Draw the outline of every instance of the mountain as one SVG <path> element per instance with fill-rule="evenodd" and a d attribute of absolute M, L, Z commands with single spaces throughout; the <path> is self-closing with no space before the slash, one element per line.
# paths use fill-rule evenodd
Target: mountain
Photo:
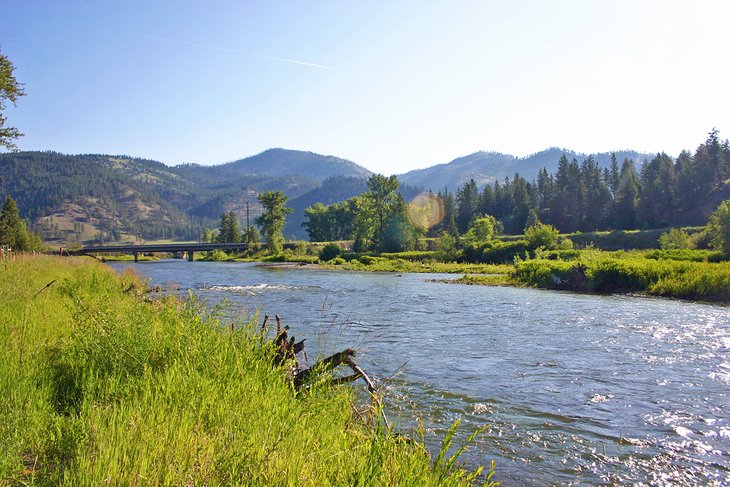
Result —
<path fill-rule="evenodd" d="M 361 179 L 370 175 L 370 171 L 344 159 L 307 152 L 272 149 L 255 156 L 215 166 L 188 164 L 171 167 L 159 162 L 146 159 L 98 154 L 68 155 L 52 152 L 28 152 L 0 154 L 0 198 L 11 194 L 17 201 L 23 215 L 48 243 L 63 244 L 74 241 L 113 240 L 132 240 L 139 236 L 148 239 L 172 238 L 197 239 L 205 226 L 216 228 L 220 213 L 233 211 L 243 223 L 248 216 L 251 222 L 261 211 L 256 194 L 265 191 L 284 191 L 292 200 L 321 187 L 325 178 L 340 177 Z"/>
<path fill-rule="evenodd" d="M 448 163 L 436 165 L 425 169 L 414 170 L 397 176 L 402 183 L 431 189 L 437 191 L 447 188 L 453 192 L 471 179 L 475 180 L 480 187 L 495 180 L 513 176 L 517 173 L 529 180 L 536 178 L 539 170 L 544 167 L 553 174 L 557 169 L 560 158 L 563 154 L 570 160 L 575 158 L 580 162 L 589 156 L 565 149 L 551 148 L 523 158 L 496 152 L 479 152 L 456 159 Z M 616 151 L 616 156 L 620 164 L 625 157 L 634 160 L 637 164 L 646 159 L 650 159 L 654 156 L 633 151 Z M 600 153 L 592 155 L 601 167 L 610 167 L 611 153 Z"/>
<path fill-rule="evenodd" d="M 370 171 L 350 161 L 332 156 L 325 156 L 309 152 L 274 148 L 244 159 L 210 167 L 211 173 L 229 176 L 251 175 L 275 177 L 292 176 L 299 176 L 322 181 L 333 176 L 359 177 L 366 178 L 372 174 Z"/>
<path fill-rule="evenodd" d="M 284 191 L 289 198 L 289 206 L 295 210 L 289 217 L 285 233 L 287 237 L 307 238 L 301 224 L 304 220 L 304 209 L 317 202 L 332 204 L 356 196 L 366 190 L 366 179 L 372 172 L 348 160 L 309 152 L 280 149 L 271 149 L 253 156 L 214 166 L 187 164 L 172 166 L 148 159 L 100 154 L 66 155 L 53 152 L 28 152 L 0 154 L 0 197 L 10 194 L 16 199 L 22 214 L 48 243 L 61 245 L 80 241 L 152 239 L 198 239 L 205 227 L 216 228 L 222 212 L 235 212 L 244 228 L 247 220 L 251 222 L 262 211 L 256 195 L 264 191 Z M 479 152 L 442 164 L 397 176 L 402 184 L 401 192 L 408 201 L 425 187 L 438 191 L 446 187 L 454 192 L 472 177 L 481 186 L 498 178 L 511 177 L 517 172 L 531 180 L 543 166 L 553 173 L 562 155 L 582 161 L 586 155 L 562 149 L 553 148 L 524 158 L 493 152 Z M 650 156 L 630 151 L 615 153 L 620 162 L 625 156 L 638 162 Z M 602 167 L 610 164 L 610 153 L 593 155 Z"/>

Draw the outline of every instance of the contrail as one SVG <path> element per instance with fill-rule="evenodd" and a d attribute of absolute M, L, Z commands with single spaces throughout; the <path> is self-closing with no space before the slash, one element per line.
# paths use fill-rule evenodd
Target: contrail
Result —
<path fill-rule="evenodd" d="M 335 68 L 328 66 L 313 63 L 278 57 L 265 55 L 249 52 L 239 50 L 201 44 L 183 41 L 179 41 L 141 34 L 138 34 L 142 37 L 155 40 L 174 44 L 190 46 L 199 48 L 231 53 L 254 57 L 282 62 L 329 70 L 334 70 Z"/>

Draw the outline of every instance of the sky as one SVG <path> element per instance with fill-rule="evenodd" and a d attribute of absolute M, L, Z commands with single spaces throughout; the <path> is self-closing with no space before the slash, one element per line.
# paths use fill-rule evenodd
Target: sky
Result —
<path fill-rule="evenodd" d="M 26 96 L 6 110 L 7 123 L 27 134 L 17 142 L 20 150 L 52 150 L 68 154 L 91 153 L 122 154 L 157 160 L 172 165 L 183 163 L 216 164 L 240 159 L 276 146 L 347 158 L 377 173 L 396 174 L 445 162 L 481 150 L 502 152 L 522 157 L 554 146 L 589 153 L 626 149 L 674 155 L 697 147 L 715 127 L 723 139 L 730 137 L 730 27 L 730 3 L 725 0 L 549 0 L 317 1 L 1 0 L 0 51 L 16 65 L 15 77 L 25 85 Z"/>

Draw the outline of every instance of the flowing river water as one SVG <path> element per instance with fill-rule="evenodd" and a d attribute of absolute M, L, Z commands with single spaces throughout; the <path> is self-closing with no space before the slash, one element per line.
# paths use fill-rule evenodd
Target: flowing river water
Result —
<path fill-rule="evenodd" d="M 445 431 L 458 418 L 462 418 L 457 439 L 463 440 L 478 427 L 488 425 L 462 459 L 469 465 L 496 463 L 496 479 L 507 485 L 730 485 L 730 307 L 618 295 L 601 296 L 528 289 L 455 285 L 432 281 L 455 276 L 439 275 L 341 272 L 240 263 L 168 261 L 109 264 L 118 271 L 130 266 L 153 284 L 186 295 L 190 292 L 212 306 L 227 300 L 229 316 L 280 315 L 294 337 L 307 339 L 308 360 L 350 347 L 358 350 L 357 362 L 386 388 L 386 412 L 400 429 L 412 434 L 421 418 L 428 446 L 436 450 Z"/>

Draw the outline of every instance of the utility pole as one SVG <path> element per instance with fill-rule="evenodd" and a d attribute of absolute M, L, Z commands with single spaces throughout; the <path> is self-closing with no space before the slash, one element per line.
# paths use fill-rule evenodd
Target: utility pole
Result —
<path fill-rule="evenodd" d="M 249 203 L 247 200 L 246 204 L 246 208 L 247 226 L 247 233 L 246 231 L 247 239 L 247 243 L 250 243 L 250 214 Z"/>

